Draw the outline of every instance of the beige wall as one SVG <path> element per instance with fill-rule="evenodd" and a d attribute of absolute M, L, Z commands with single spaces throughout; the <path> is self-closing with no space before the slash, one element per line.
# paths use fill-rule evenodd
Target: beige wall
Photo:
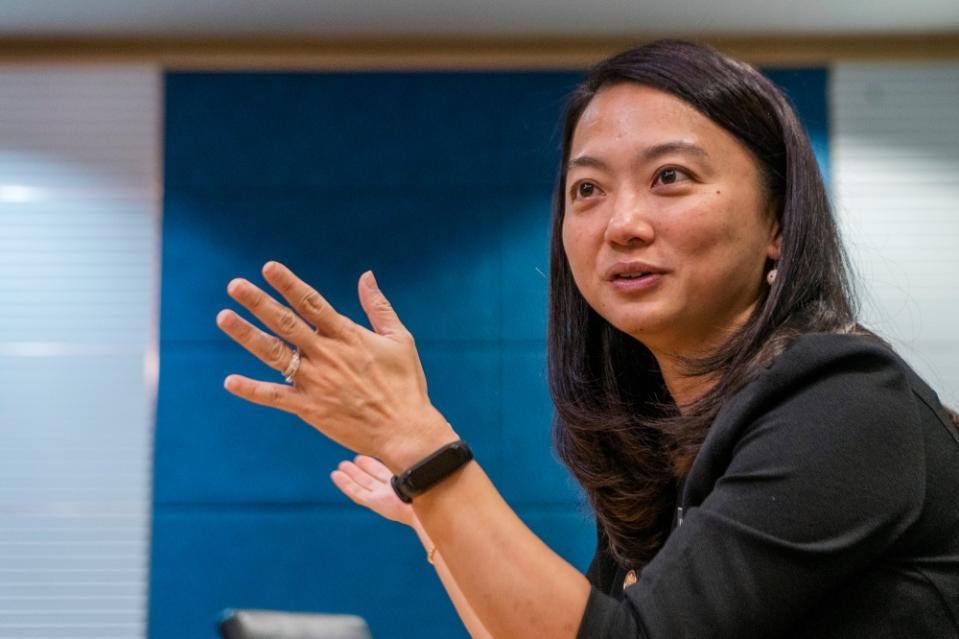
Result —
<path fill-rule="evenodd" d="M 296 69 L 561 69 L 582 68 L 613 52 L 655 37 L 638 35 L 634 38 L 575 38 L 479 39 L 473 38 L 294 40 L 268 39 L 114 39 L 105 38 L 77 39 L 6 39 L 0 42 L 0 63 L 72 63 L 111 62 L 156 64 L 169 69 L 227 69 L 231 68 Z M 703 39 L 732 55 L 756 64 L 775 65 L 800 65 L 825 64 L 838 60 L 870 60 L 959 59 L 959 34 L 937 35 L 924 36 L 814 37 L 736 37 Z"/>

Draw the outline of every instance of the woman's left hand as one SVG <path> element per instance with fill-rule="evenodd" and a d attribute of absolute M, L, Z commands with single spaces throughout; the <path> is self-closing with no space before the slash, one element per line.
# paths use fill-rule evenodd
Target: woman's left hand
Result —
<path fill-rule="evenodd" d="M 391 471 L 379 461 L 364 455 L 357 455 L 353 461 L 343 460 L 336 470 L 331 473 L 331 478 L 338 489 L 354 502 L 367 508 L 385 518 L 411 527 L 415 525 L 415 515 L 411 505 L 402 501 L 391 486 Z"/>
<path fill-rule="evenodd" d="M 413 338 L 378 287 L 371 271 L 360 277 L 358 288 L 360 302 L 371 323 L 372 331 L 337 313 L 321 295 L 278 262 L 268 262 L 263 269 L 264 278 L 293 308 L 286 307 L 247 280 L 237 278 L 228 284 L 228 294 L 266 325 L 275 335 L 260 330 L 231 310 L 222 310 L 217 317 L 218 326 L 252 354 L 281 374 L 290 368 L 294 355 L 291 344 L 299 351 L 300 362 L 292 385 L 259 381 L 235 374 L 225 378 L 226 390 L 248 401 L 292 412 L 331 439 L 352 450 L 381 459 L 393 473 L 399 473 L 457 437 L 428 399 L 426 381 Z"/>

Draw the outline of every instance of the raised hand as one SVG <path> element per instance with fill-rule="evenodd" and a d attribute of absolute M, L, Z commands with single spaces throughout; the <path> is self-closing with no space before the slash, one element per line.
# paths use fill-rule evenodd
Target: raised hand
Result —
<path fill-rule="evenodd" d="M 412 527 L 414 515 L 411 506 L 400 500 L 390 484 L 392 474 L 387 467 L 377 460 L 366 455 L 358 455 L 353 462 L 343 461 L 336 470 L 330 474 L 335 485 L 354 502 L 369 509 L 386 518 Z"/>
<path fill-rule="evenodd" d="M 373 332 L 338 314 L 321 295 L 278 262 L 268 262 L 263 269 L 264 278 L 293 308 L 286 307 L 246 279 L 235 279 L 228 285 L 227 293 L 266 325 L 275 335 L 260 330 L 231 310 L 222 310 L 217 317 L 218 326 L 243 347 L 272 368 L 293 378 L 293 385 L 260 381 L 237 375 L 227 376 L 224 385 L 228 391 L 249 401 L 294 413 L 331 439 L 354 451 L 381 459 L 393 473 L 399 473 L 457 437 L 428 398 L 425 378 L 412 336 L 399 319 L 369 271 L 360 278 L 358 288 L 360 302 L 373 328 Z M 299 364 L 295 364 L 293 346 L 298 350 Z"/>

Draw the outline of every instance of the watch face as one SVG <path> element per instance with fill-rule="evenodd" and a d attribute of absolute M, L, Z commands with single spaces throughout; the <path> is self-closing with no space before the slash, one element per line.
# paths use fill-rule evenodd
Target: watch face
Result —
<path fill-rule="evenodd" d="M 410 469 L 408 477 L 404 483 L 408 492 L 414 494 L 424 491 L 447 476 L 472 459 L 472 453 L 466 444 L 460 441 L 446 446 Z"/>

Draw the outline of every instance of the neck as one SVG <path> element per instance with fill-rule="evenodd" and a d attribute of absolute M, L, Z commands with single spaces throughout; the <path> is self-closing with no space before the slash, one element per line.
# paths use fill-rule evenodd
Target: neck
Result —
<path fill-rule="evenodd" d="M 752 310 L 752 306 L 742 312 L 730 322 L 727 330 L 713 330 L 699 339 L 687 340 L 680 344 L 652 339 L 641 340 L 649 349 L 657 361 L 666 387 L 681 413 L 702 396 L 718 381 L 718 372 L 701 375 L 690 375 L 683 364 L 684 359 L 698 359 L 712 354 L 730 338 L 734 331 L 746 322 Z"/>
<path fill-rule="evenodd" d="M 715 381 L 715 375 L 690 376 L 685 371 L 679 356 L 667 355 L 654 352 L 653 354 L 657 361 L 666 387 L 681 414 L 685 412 L 686 408 L 706 393 Z"/>

